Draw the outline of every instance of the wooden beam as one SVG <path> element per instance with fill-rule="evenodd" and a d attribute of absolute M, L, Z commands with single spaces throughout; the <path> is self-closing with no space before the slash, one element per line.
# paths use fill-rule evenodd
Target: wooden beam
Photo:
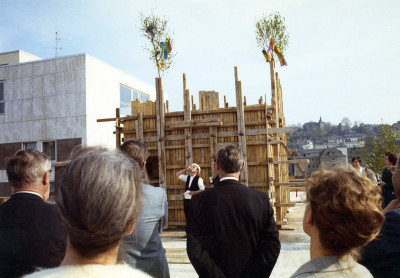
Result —
<path fill-rule="evenodd" d="M 119 122 L 120 114 L 120 108 L 116 108 L 116 121 L 115 119 L 116 124 L 115 128 L 116 128 L 116 147 L 118 150 L 121 145 L 121 141 L 120 124 L 120 120 Z"/>
<path fill-rule="evenodd" d="M 138 140 L 143 143 L 144 141 L 143 123 L 143 115 L 142 113 L 138 113 L 138 120 L 136 120 L 136 126 L 137 130 L 136 134 L 137 140 Z"/>
<path fill-rule="evenodd" d="M 156 78 L 156 90 L 157 96 L 156 100 L 157 122 L 157 135 L 158 139 L 157 144 L 158 148 L 157 152 L 158 156 L 159 174 L 159 187 L 166 189 L 166 173 L 165 142 L 165 130 L 164 103 L 164 99 L 162 85 L 162 78 Z"/>
<path fill-rule="evenodd" d="M 276 165 L 283 164 L 294 164 L 303 163 L 301 164 L 305 163 L 309 163 L 309 160 L 307 159 L 297 159 L 293 160 L 288 160 L 274 161 L 271 163 Z"/>
<path fill-rule="evenodd" d="M 190 126 L 186 126 L 185 131 L 185 161 L 186 165 L 185 168 L 193 163 L 192 139 L 192 130 Z M 188 89 L 184 92 L 184 121 L 187 123 L 191 122 L 191 112 L 190 97 L 190 93 Z"/>
<path fill-rule="evenodd" d="M 274 205 L 276 207 L 295 207 L 296 205 L 297 204 L 293 202 L 289 203 L 279 203 L 275 202 Z"/>
<path fill-rule="evenodd" d="M 218 120 L 206 119 L 200 119 L 198 120 L 185 120 L 181 122 L 172 122 L 166 125 L 166 128 L 176 129 L 179 128 L 185 128 L 192 127 L 190 128 L 197 127 L 204 127 L 217 126 L 221 126 L 222 124 L 222 122 Z"/>
<path fill-rule="evenodd" d="M 306 184 L 306 182 L 284 182 L 280 183 L 275 183 L 276 186 L 305 186 Z"/>
<path fill-rule="evenodd" d="M 248 180 L 247 157 L 246 133 L 244 119 L 244 109 L 242 92 L 242 88 L 241 81 L 238 80 L 238 71 L 236 65 L 234 68 L 235 82 L 236 94 L 237 116 L 238 138 L 239 147 L 242 152 L 243 158 L 245 165 L 243 171 L 240 176 L 240 180 L 244 185 L 248 186 Z"/>

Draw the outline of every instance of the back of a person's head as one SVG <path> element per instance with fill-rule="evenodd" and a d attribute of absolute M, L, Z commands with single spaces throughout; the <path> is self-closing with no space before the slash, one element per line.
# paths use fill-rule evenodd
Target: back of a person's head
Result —
<path fill-rule="evenodd" d="M 16 152 L 8 161 L 6 166 L 6 170 L 8 178 L 9 184 L 15 188 L 28 187 L 38 187 L 40 179 L 42 178 L 46 171 L 48 171 L 51 167 L 50 158 L 43 153 L 36 150 L 31 149 L 29 150 L 21 150 Z"/>
<path fill-rule="evenodd" d="M 379 232 L 384 220 L 383 214 L 381 210 L 381 205 L 382 199 L 377 187 L 367 178 L 360 177 L 353 171 L 346 170 L 341 168 L 335 168 L 333 171 L 321 170 L 313 174 L 307 185 L 307 199 L 311 207 L 313 218 L 313 223 L 317 228 L 319 232 L 319 238 L 322 246 L 335 255 L 343 255 L 349 253 L 357 257 L 356 249 L 364 245 L 376 237 Z"/>
<path fill-rule="evenodd" d="M 110 151 L 105 148 L 91 148 L 75 149 L 72 155 L 72 161 L 65 166 L 60 182 L 56 188 L 57 205 L 60 218 L 66 227 L 70 243 L 76 252 L 85 257 L 91 257 L 106 251 L 118 244 L 125 234 L 130 223 L 138 219 L 141 208 L 141 193 L 137 176 L 137 167 L 120 151 Z"/>
<path fill-rule="evenodd" d="M 148 151 L 145 145 L 139 141 L 133 140 L 127 140 L 120 146 L 120 150 L 126 154 L 129 157 L 134 160 L 140 165 L 145 161 L 147 160 L 148 156 Z"/>
<path fill-rule="evenodd" d="M 231 144 L 226 146 L 218 151 L 217 156 L 217 161 L 220 168 L 226 173 L 235 173 L 240 172 L 242 165 L 243 161 L 242 154 L 239 148 L 235 145 Z"/>

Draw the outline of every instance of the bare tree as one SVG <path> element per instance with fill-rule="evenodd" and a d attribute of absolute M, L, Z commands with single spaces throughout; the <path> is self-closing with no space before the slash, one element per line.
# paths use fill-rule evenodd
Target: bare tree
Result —
<path fill-rule="evenodd" d="M 177 52 L 173 52 L 173 31 L 168 30 L 168 22 L 164 15 L 162 19 L 152 11 L 150 15 L 144 16 L 141 12 L 140 17 L 141 24 L 140 28 L 143 36 L 147 39 L 145 45 L 142 47 L 150 54 L 149 59 L 153 62 L 157 69 L 159 78 L 170 68 L 173 63 L 173 60 Z"/>

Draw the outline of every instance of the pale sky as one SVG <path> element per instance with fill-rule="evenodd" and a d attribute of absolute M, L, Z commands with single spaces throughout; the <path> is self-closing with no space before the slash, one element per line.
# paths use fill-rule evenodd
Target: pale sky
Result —
<path fill-rule="evenodd" d="M 322 119 L 337 125 L 343 117 L 366 123 L 393 123 L 400 120 L 400 77 L 398 67 L 400 63 L 400 1 L 352 0 L 329 1 L 325 0 L 250 0 L 246 1 L 224 0 L 140 0 L 87 1 L 78 0 L 68 1 L 52 0 L 0 0 L 0 52 L 20 50 L 45 58 L 53 58 L 55 54 L 55 31 L 65 40 L 59 45 L 63 48 L 60 56 L 87 53 L 152 85 L 157 73 L 142 46 L 145 42 L 139 29 L 139 13 L 148 14 L 153 7 L 156 14 L 165 15 L 169 21 L 170 28 L 174 30 L 174 50 L 178 51 L 173 68 L 163 77 L 164 90 L 170 97 L 170 111 L 183 111 L 182 73 L 187 73 L 187 84 L 198 105 L 198 90 L 214 90 L 220 92 L 220 106 L 226 94 L 230 106 L 235 106 L 233 66 L 238 66 L 239 76 L 248 105 L 257 103 L 258 98 L 267 94 L 267 101 L 270 105 L 271 93 L 270 89 L 269 66 L 265 61 L 255 41 L 255 19 L 278 10 L 285 17 L 289 38 L 289 47 L 284 55 L 288 63 L 288 67 L 277 66 L 283 88 L 284 108 L 287 125 Z"/>

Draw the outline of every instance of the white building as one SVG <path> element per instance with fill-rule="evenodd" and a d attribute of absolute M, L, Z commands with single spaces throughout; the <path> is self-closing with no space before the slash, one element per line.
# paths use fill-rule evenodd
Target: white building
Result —
<path fill-rule="evenodd" d="M 149 100 L 155 100 L 155 88 L 97 59 L 86 54 L 81 54 L 50 59 L 43 59 L 21 51 L 0 53 L 0 196 L 4 196 L 12 191 L 4 186 L 7 181 L 5 170 L 5 159 L 20 149 L 35 148 L 45 152 L 55 161 L 66 160 L 71 149 L 78 144 L 89 145 L 103 145 L 111 148 L 115 148 L 114 122 L 97 123 L 98 118 L 115 118 L 115 108 L 120 107 L 122 114 L 130 114 L 130 101 L 139 98 L 143 101 Z"/>

